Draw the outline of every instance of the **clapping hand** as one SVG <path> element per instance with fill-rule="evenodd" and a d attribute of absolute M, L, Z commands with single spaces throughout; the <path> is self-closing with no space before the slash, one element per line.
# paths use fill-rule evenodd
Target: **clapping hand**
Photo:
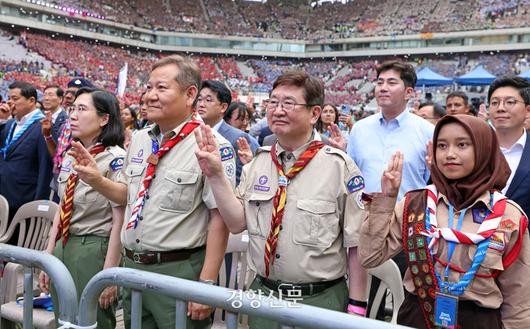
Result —
<path fill-rule="evenodd" d="M 393 154 L 391 159 L 386 170 L 385 170 L 381 179 L 381 189 L 384 195 L 390 197 L 397 197 L 400 187 L 402 178 L 403 160 L 403 153 L 398 151 Z"/>

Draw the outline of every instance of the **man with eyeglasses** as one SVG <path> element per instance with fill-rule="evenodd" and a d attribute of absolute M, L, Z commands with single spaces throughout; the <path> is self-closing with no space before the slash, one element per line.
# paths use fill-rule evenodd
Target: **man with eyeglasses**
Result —
<path fill-rule="evenodd" d="M 491 122 L 495 129 L 497 137 L 503 153 L 511 169 L 511 174 L 505 187 L 502 192 L 508 197 L 516 202 L 522 207 L 526 214 L 530 214 L 530 137 L 526 131 L 525 126 L 525 121 L 530 115 L 530 95 L 528 91 L 530 87 L 530 83 L 526 80 L 522 78 L 514 76 L 506 76 L 497 79 L 492 82 L 488 92 L 489 112 Z"/>
<path fill-rule="evenodd" d="M 260 148 L 252 161 L 244 167 L 240 184 L 234 194 L 228 181 L 223 174 L 221 160 L 212 138 L 212 131 L 207 125 L 196 131 L 199 148 L 196 154 L 202 169 L 209 181 L 223 219 L 232 233 L 238 233 L 247 229 L 249 236 L 249 266 L 258 275 L 249 288 L 267 296 L 273 294 L 284 299 L 334 310 L 364 315 L 366 303 L 366 273 L 358 261 L 357 250 L 360 224 L 365 217 L 364 206 L 360 199 L 364 185 L 364 179 L 354 162 L 342 151 L 322 143 L 313 131 L 313 127 L 318 119 L 324 99 L 323 82 L 301 70 L 283 73 L 275 82 L 267 106 L 267 121 L 279 140 L 271 147 Z M 266 319 L 249 316 L 249 328 L 279 328 L 278 324 Z M 349 291 L 344 277 L 349 271 Z"/>
<path fill-rule="evenodd" d="M 223 117 L 231 102 L 231 91 L 222 82 L 213 80 L 206 80 L 202 82 L 200 93 L 197 100 L 196 107 L 199 114 L 206 124 L 207 124 L 230 142 L 236 154 L 226 155 L 225 158 L 230 156 L 236 158 L 236 168 L 226 167 L 226 174 L 230 177 L 235 175 L 236 181 L 236 187 L 239 183 L 242 169 L 242 164 L 238 155 L 239 147 L 237 141 L 241 138 L 246 139 L 251 149 L 253 155 L 259 146 L 255 139 L 243 131 L 233 127 L 224 121 Z"/>

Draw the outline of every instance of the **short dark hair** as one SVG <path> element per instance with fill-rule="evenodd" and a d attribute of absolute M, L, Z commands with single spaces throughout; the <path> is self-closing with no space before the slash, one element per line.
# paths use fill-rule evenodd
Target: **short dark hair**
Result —
<path fill-rule="evenodd" d="M 45 86 L 44 90 L 43 90 L 44 92 L 49 89 L 54 88 L 56 89 L 56 96 L 61 97 L 65 96 L 64 95 L 64 92 L 62 88 L 58 85 L 54 84 L 50 85 Z"/>
<path fill-rule="evenodd" d="M 325 94 L 323 82 L 319 79 L 309 74 L 304 71 L 298 70 L 286 72 L 279 76 L 274 83 L 272 89 L 273 90 L 280 86 L 295 86 L 304 89 L 304 99 L 306 103 L 311 106 L 316 106 L 314 105 L 322 106 L 324 99 Z"/>
<path fill-rule="evenodd" d="M 379 79 L 380 74 L 387 71 L 392 70 L 399 72 L 401 80 L 403 80 L 405 87 L 409 87 L 414 88 L 417 82 L 417 78 L 415 70 L 412 65 L 401 61 L 394 60 L 390 61 L 385 61 L 380 65 L 376 67 L 377 77 Z"/>
<path fill-rule="evenodd" d="M 237 111 L 238 113 L 237 119 L 245 115 L 245 113 L 248 113 L 248 109 L 245 103 L 239 102 L 231 102 L 224 114 L 223 119 L 227 122 L 231 119 L 232 115 L 233 112 Z"/>
<path fill-rule="evenodd" d="M 489 102 L 494 91 L 502 87 L 511 87 L 517 90 L 524 101 L 526 105 L 530 105 L 530 95 L 529 91 L 530 87 L 530 82 L 529 82 L 523 78 L 512 75 L 508 75 L 510 76 L 505 76 L 495 79 L 492 83 L 489 88 L 488 95 L 488 102 Z"/>
<path fill-rule="evenodd" d="M 449 93 L 446 98 L 446 103 L 449 98 L 458 97 L 463 99 L 465 105 L 468 105 L 469 103 L 469 99 L 466 93 L 462 91 L 454 91 L 450 93 Z"/>
<path fill-rule="evenodd" d="M 105 147 L 112 146 L 118 146 L 123 147 L 124 139 L 124 128 L 120 116 L 120 111 L 119 102 L 115 95 L 105 90 L 87 87 L 81 87 L 76 93 L 76 98 L 83 94 L 90 94 L 98 115 L 103 116 L 105 113 L 109 115 L 108 123 L 104 126 L 100 134 L 96 139 L 97 142 L 101 142 Z"/>
<path fill-rule="evenodd" d="M 438 103 L 431 101 L 427 101 L 420 104 L 419 109 L 420 109 L 426 106 L 433 106 L 433 112 L 434 118 L 438 119 L 446 115 L 446 112 L 443 106 Z"/>
<path fill-rule="evenodd" d="M 218 99 L 221 103 L 225 103 L 230 106 L 232 100 L 231 93 L 227 86 L 221 82 L 220 81 L 212 80 L 204 80 L 201 85 L 200 90 L 207 88 L 213 91 L 216 95 Z"/>
<path fill-rule="evenodd" d="M 13 89 L 20 89 L 21 95 L 22 96 L 28 99 L 32 97 L 34 98 L 35 102 L 36 103 L 38 99 L 38 96 L 36 88 L 31 84 L 23 81 L 15 81 L 9 85 L 8 89 L 12 90 Z"/>

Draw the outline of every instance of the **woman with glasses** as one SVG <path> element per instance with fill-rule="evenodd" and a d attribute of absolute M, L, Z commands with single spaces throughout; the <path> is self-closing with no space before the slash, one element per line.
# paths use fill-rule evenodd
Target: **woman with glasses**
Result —
<path fill-rule="evenodd" d="M 243 131 L 248 132 L 249 125 L 250 119 L 250 113 L 245 103 L 239 102 L 232 102 L 225 112 L 223 119 L 229 124 L 234 127 Z"/>
<path fill-rule="evenodd" d="M 119 234 L 123 222 L 124 208 L 111 202 L 79 178 L 75 170 L 76 165 L 73 157 L 67 153 L 63 159 L 58 180 L 59 184 L 60 208 L 55 217 L 46 251 L 62 260 L 72 276 L 77 289 L 77 295 L 80 296 L 86 284 L 98 272 L 106 268 L 119 266 L 121 259 L 120 253 L 122 248 Z M 115 181 L 123 164 L 125 153 L 122 147 L 124 139 L 124 130 L 120 117 L 119 103 L 115 96 L 107 91 L 91 88 L 80 88 L 76 94 L 76 98 L 70 113 L 71 133 L 75 143 L 81 143 L 94 158 L 102 175 Z M 105 289 L 100 296 L 97 317 L 98 328 L 115 328 L 115 306 L 117 299 L 117 287 L 113 286 Z M 50 290 L 48 274 L 42 272 L 39 278 L 41 288 L 45 293 Z M 58 299 L 52 289 L 52 296 L 57 319 Z"/>

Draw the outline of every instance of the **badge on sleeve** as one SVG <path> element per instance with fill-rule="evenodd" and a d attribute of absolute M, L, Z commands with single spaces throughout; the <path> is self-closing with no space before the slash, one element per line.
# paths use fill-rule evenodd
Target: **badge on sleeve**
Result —
<path fill-rule="evenodd" d="M 352 193 L 360 190 L 364 188 L 365 187 L 364 180 L 362 176 L 358 175 L 353 177 L 348 181 L 347 186 L 348 192 Z"/>
<path fill-rule="evenodd" d="M 490 239 L 490 242 L 488 246 L 491 249 L 496 250 L 500 252 L 504 251 L 506 246 L 505 233 L 501 232 L 494 232 Z"/>
<path fill-rule="evenodd" d="M 362 199 L 362 193 L 359 193 L 356 198 L 356 202 L 359 208 L 363 210 L 365 209 L 364 201 Z"/>
<path fill-rule="evenodd" d="M 124 163 L 124 158 L 122 157 L 118 157 L 111 161 L 110 166 L 111 170 L 114 172 L 118 171 L 119 170 L 123 167 Z"/>
<path fill-rule="evenodd" d="M 228 147 L 223 147 L 219 150 L 221 157 L 221 161 L 224 161 L 232 159 L 234 156 L 234 152 L 232 148 L 233 147 L 226 146 Z"/>
<path fill-rule="evenodd" d="M 232 178 L 235 174 L 235 168 L 233 164 L 234 163 L 229 163 L 225 166 L 224 170 L 225 174 L 228 178 Z"/>

